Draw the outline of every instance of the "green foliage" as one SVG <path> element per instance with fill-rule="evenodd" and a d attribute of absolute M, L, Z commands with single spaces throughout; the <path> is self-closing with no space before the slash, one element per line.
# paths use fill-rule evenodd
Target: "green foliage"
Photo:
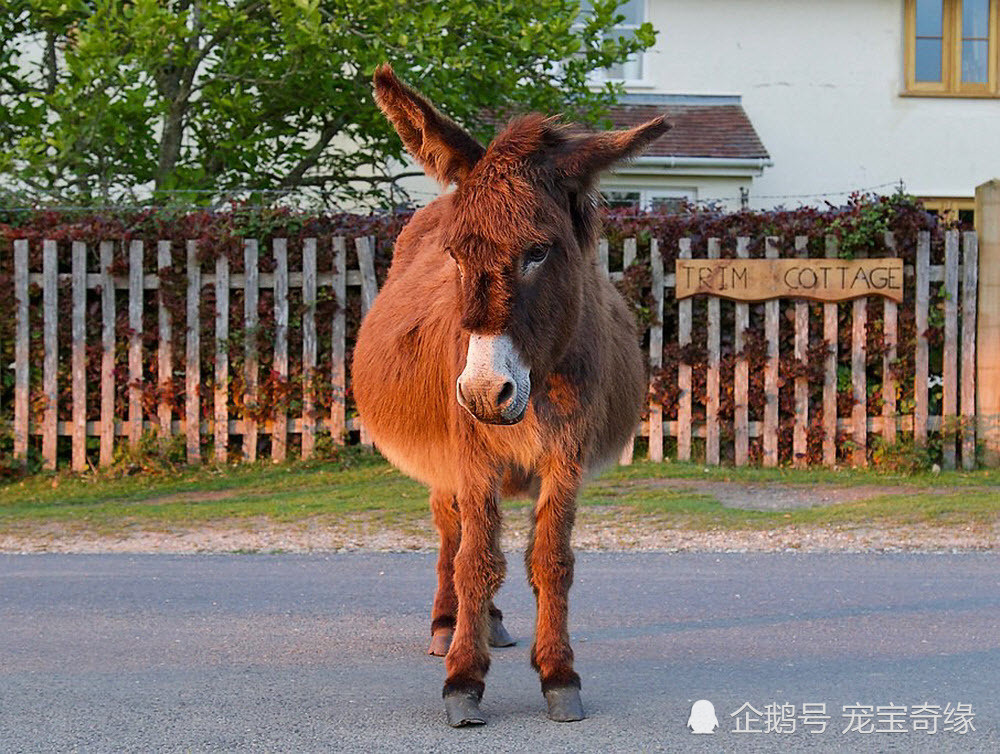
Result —
<path fill-rule="evenodd" d="M 927 446 L 921 446 L 914 443 L 912 438 L 902 437 L 894 443 L 886 443 L 880 438 L 874 438 L 875 446 L 872 453 L 873 466 L 879 471 L 900 474 L 915 474 L 929 471 L 933 465 L 931 449 Z"/>
<path fill-rule="evenodd" d="M 143 433 L 138 444 L 134 448 L 128 443 L 118 443 L 115 448 L 113 463 L 106 473 L 108 477 L 125 476 L 142 473 L 153 474 L 176 473 L 186 462 L 186 452 L 185 437 L 179 434 L 161 438 L 157 432 L 148 431 Z"/>
<path fill-rule="evenodd" d="M 829 231 L 839 238 L 839 257 L 850 259 L 881 247 L 885 233 L 891 230 L 891 222 L 900 212 L 901 207 L 916 207 L 916 199 L 906 194 L 900 189 L 895 194 L 880 201 L 874 201 L 869 197 L 859 194 L 852 195 L 846 207 L 848 211 L 840 215 L 830 226 Z"/>
<path fill-rule="evenodd" d="M 261 204 L 284 191 L 308 192 L 327 203 L 348 198 L 389 198 L 390 167 L 402 154 L 401 144 L 373 103 L 370 81 L 375 66 L 386 61 L 452 116 L 486 139 L 496 118 L 524 109 L 599 117 L 622 87 L 611 83 L 592 91 L 588 75 L 652 45 L 656 35 L 648 22 L 631 36 L 614 35 L 620 0 L 597 0 L 582 17 L 578 0 L 507 0 L 485 3 L 468 0 L 427 0 L 407 4 L 391 0 L 136 0 L 12 0 L 0 10 L 6 40 L 0 51 L 0 175 L 23 197 L 89 204 L 130 203 L 154 198 L 157 203 L 208 203 L 234 194 Z M 247 194 L 246 187 L 266 190 Z"/>

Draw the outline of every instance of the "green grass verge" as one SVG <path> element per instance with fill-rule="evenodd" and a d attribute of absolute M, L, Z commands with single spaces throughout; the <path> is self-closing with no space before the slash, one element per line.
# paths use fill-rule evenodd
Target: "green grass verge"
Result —
<path fill-rule="evenodd" d="M 103 475 L 40 475 L 0 485 L 0 529 L 21 530 L 47 524 L 109 532 L 135 528 L 161 529 L 217 523 L 232 524 L 262 518 L 285 524 L 327 517 L 337 521 L 363 515 L 401 526 L 427 516 L 427 493 L 423 487 L 398 473 L 378 456 L 351 450 L 336 461 L 206 467 L 169 474 L 110 477 Z M 679 528 L 769 529 L 790 526 L 848 526 L 872 524 L 990 525 L 1000 516 L 1000 471 L 946 472 L 935 475 L 889 475 L 863 471 L 707 468 L 697 464 L 641 462 L 607 472 L 588 484 L 581 497 L 581 505 L 621 508 L 657 525 Z M 726 508 L 711 493 L 712 484 L 726 483 L 833 488 L 865 486 L 863 500 L 782 511 L 757 511 Z M 511 501 L 509 507 L 526 507 L 527 501 Z M 669 480 L 685 480 L 673 486 Z"/>

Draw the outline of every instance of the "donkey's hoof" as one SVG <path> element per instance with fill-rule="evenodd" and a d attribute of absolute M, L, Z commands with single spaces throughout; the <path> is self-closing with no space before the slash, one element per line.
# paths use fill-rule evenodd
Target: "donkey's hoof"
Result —
<path fill-rule="evenodd" d="M 455 728 L 469 726 L 482 725 L 487 722 L 485 715 L 480 711 L 478 694 L 470 691 L 458 691 L 447 694 L 444 698 L 447 720 L 449 725 Z"/>
<path fill-rule="evenodd" d="M 549 719 L 558 722 L 570 722 L 583 720 L 585 716 L 581 700 L 579 689 L 574 686 L 550 687 L 544 694 L 547 702 Z"/>
<path fill-rule="evenodd" d="M 431 642 L 428 650 L 428 654 L 434 656 L 445 656 L 449 650 L 453 635 L 452 629 L 439 629 L 433 633 Z"/>
<path fill-rule="evenodd" d="M 493 617 L 491 620 L 491 628 L 488 642 L 491 647 L 505 647 L 514 646 L 516 642 L 510 635 L 504 626 L 501 618 Z"/>

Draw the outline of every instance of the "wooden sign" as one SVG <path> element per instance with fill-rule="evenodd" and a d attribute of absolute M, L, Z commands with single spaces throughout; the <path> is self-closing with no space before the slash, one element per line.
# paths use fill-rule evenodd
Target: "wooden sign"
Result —
<path fill-rule="evenodd" d="M 699 294 L 711 295 L 739 301 L 756 302 L 779 298 L 803 298 L 820 301 L 833 302 L 873 295 L 880 295 L 900 303 L 903 299 L 903 260 L 898 258 L 841 260 L 837 259 L 680 259 L 676 260 L 676 298 L 680 299 Z"/>

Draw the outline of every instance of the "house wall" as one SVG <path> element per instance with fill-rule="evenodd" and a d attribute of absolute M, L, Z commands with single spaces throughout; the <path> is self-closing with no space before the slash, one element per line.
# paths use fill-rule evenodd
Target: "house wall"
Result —
<path fill-rule="evenodd" d="M 737 94 L 775 164 L 751 183 L 751 206 L 759 208 L 844 199 L 846 194 L 812 198 L 805 195 L 862 189 L 903 180 L 908 193 L 938 196 L 971 196 L 976 185 L 1000 174 L 1000 100 L 903 97 L 903 0 L 647 0 L 647 18 L 659 32 L 655 49 L 646 53 L 645 67 L 647 91 L 668 93 Z"/>
<path fill-rule="evenodd" d="M 652 194 L 661 191 L 685 191 L 693 201 L 715 204 L 729 210 L 737 210 L 740 206 L 740 189 L 744 187 L 752 191 L 753 179 L 748 177 L 699 175 L 672 175 L 661 170 L 651 169 L 634 169 L 620 172 L 616 171 L 603 176 L 600 183 L 600 189 L 607 191 L 625 191 L 638 188 Z"/>
<path fill-rule="evenodd" d="M 740 190 L 747 187 L 753 196 L 753 185 L 761 179 L 748 176 L 697 174 L 687 174 L 662 168 L 634 166 L 625 170 L 606 173 L 600 180 L 599 189 L 609 191 L 640 190 L 649 194 L 660 192 L 686 192 L 693 201 L 715 204 L 725 209 L 734 211 L 740 208 Z M 399 179 L 397 184 L 407 192 L 414 206 L 419 207 L 426 205 L 443 191 L 437 183 L 424 176 Z M 419 169 L 415 164 L 409 163 L 400 168 L 401 172 Z"/>

